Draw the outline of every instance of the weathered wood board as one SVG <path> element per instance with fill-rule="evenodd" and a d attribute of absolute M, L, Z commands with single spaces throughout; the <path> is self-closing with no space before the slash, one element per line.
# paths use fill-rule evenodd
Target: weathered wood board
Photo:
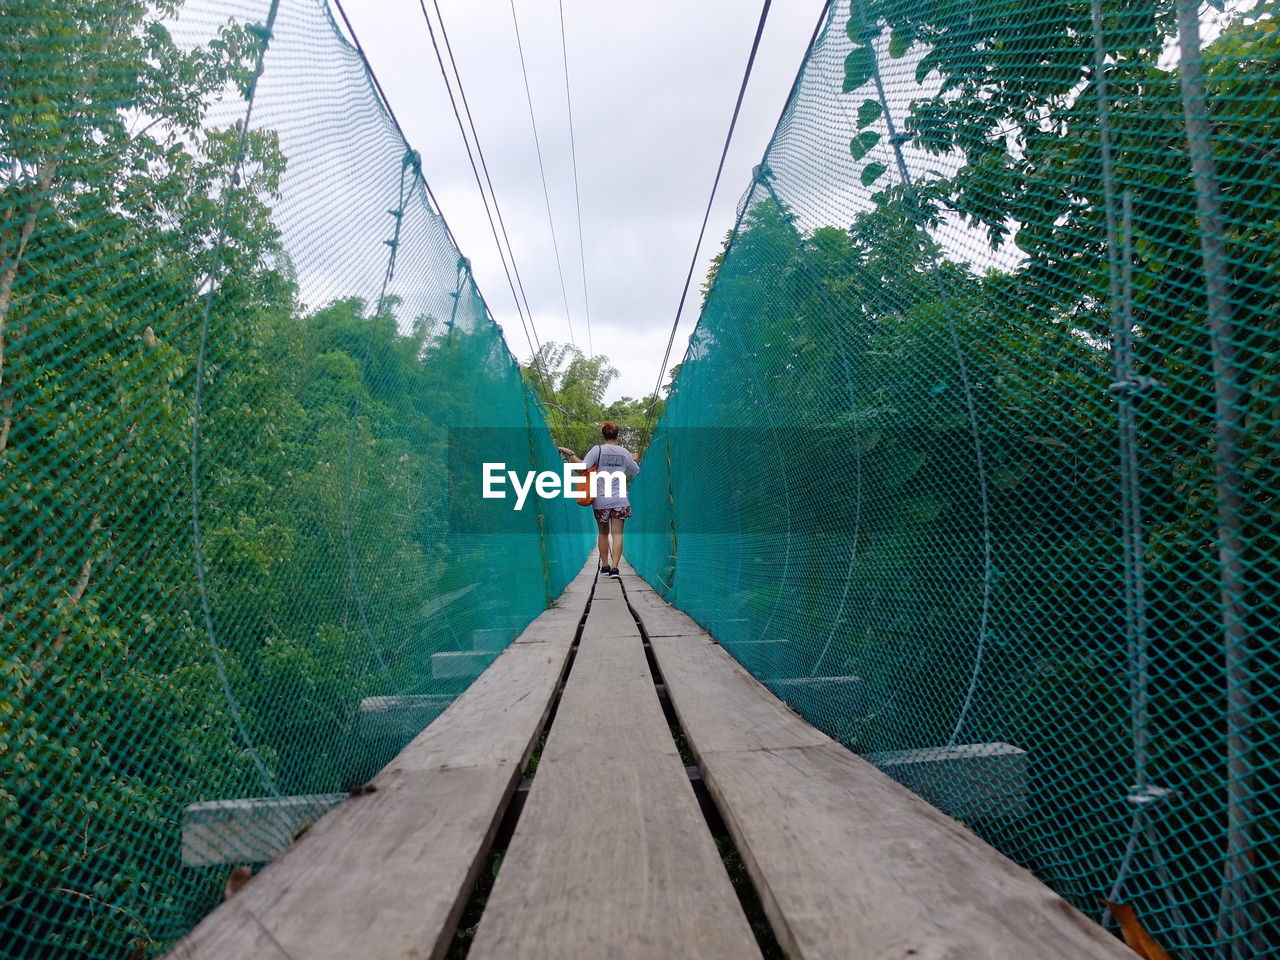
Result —
<path fill-rule="evenodd" d="M 1133 960 L 1133 953 L 1022 869 L 958 823 L 803 721 L 746 673 L 725 650 L 708 639 L 653 636 L 652 647 L 675 710 L 710 791 L 752 877 L 779 941 L 790 957 L 874 960 L 956 960 L 961 957 L 988 960 L 1080 960 L 1086 958 Z"/>
<path fill-rule="evenodd" d="M 194 960 L 298 960 L 340 960 L 443 956 L 490 841 L 551 706 L 594 575 L 589 564 L 565 592 L 559 605 L 534 622 L 562 627 L 559 641 L 510 646 L 455 702 L 373 779 L 377 791 L 348 799 L 311 827 L 304 837 L 198 925 L 169 955 Z"/>
<path fill-rule="evenodd" d="M 477 931 L 469 960 L 507 960 L 511 958 L 747 958 L 760 955 L 703 817 L 658 702 L 637 628 L 615 581 L 601 581 L 529 796 Z"/>
<path fill-rule="evenodd" d="M 446 651 L 433 654 L 431 658 L 431 671 L 433 679 L 465 679 L 477 676 L 485 670 L 494 659 L 496 655 L 492 653 L 468 651 Z"/>
<path fill-rule="evenodd" d="M 184 808 L 182 827 L 182 860 L 190 866 L 268 862 L 289 847 L 298 833 L 346 799 L 347 793 L 335 793 L 203 801 L 191 804 Z"/>
<path fill-rule="evenodd" d="M 424 694 L 416 695 L 365 697 L 360 703 L 356 727 L 357 736 L 363 739 L 414 736 L 437 718 L 457 698 L 453 695 Z"/>
<path fill-rule="evenodd" d="M 865 759 L 945 812 L 961 820 L 995 816 L 1024 816 L 1028 811 L 1029 776 L 1027 752 L 1009 743 L 995 742 L 923 748 L 868 754 Z"/>

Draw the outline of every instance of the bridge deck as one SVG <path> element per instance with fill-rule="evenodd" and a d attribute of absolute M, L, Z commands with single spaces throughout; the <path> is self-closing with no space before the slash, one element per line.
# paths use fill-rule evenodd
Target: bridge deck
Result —
<path fill-rule="evenodd" d="M 589 958 L 760 957 L 750 923 L 717 850 L 714 832 L 722 826 L 736 845 L 768 920 L 754 918 L 764 947 L 791 957 L 938 960 L 945 958 L 1133 958 L 1133 954 L 1021 869 L 952 820 L 809 725 L 760 685 L 688 617 L 668 605 L 628 567 L 620 581 L 597 579 L 590 562 L 553 608 L 534 621 L 464 693 L 373 780 L 377 790 L 343 802 L 273 863 L 201 923 L 171 954 L 191 958 L 434 958 L 463 952 L 454 932 L 505 815 L 516 824 L 469 950 L 473 958 Z M 701 811 L 675 737 L 682 735 L 715 805 L 709 817 Z M 545 728 L 547 739 L 524 805 L 512 804 L 522 771 Z M 669 697 L 673 723 L 664 718 L 660 690 Z"/>

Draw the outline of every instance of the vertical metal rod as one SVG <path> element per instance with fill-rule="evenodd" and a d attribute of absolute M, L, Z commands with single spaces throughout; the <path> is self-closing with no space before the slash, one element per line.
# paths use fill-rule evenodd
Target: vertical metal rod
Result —
<path fill-rule="evenodd" d="M 1248 854 L 1251 843 L 1250 803 L 1251 781 L 1248 629 L 1245 620 L 1245 578 L 1243 522 L 1243 449 L 1245 392 L 1242 385 L 1238 334 L 1228 282 L 1229 266 L 1221 214 L 1201 50 L 1198 0 L 1176 0 L 1180 61 L 1180 88 L 1200 233 L 1200 245 L 1205 278 L 1206 314 L 1212 359 L 1215 423 L 1214 447 L 1223 663 L 1226 683 L 1226 842 L 1218 916 L 1219 956 L 1242 960 L 1249 956 L 1249 904 L 1251 899 Z"/>

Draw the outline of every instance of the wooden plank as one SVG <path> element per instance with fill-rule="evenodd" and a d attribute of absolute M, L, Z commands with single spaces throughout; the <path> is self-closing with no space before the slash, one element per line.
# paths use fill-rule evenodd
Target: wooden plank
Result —
<path fill-rule="evenodd" d="M 697 729 L 699 749 L 769 749 L 831 742 L 829 737 L 805 722 L 782 701 L 770 695 L 746 671 L 739 668 L 725 648 L 708 641 L 681 637 L 653 637 L 650 642 L 669 690 L 671 673 L 677 686 L 687 687 L 691 676 L 700 677 L 702 698 L 685 697 L 682 707 L 688 714 L 688 721 L 681 713 L 681 721 L 687 732 Z"/>
<path fill-rule="evenodd" d="M 431 677 L 436 680 L 464 680 L 480 676 L 492 662 L 495 655 L 491 653 L 476 653 L 470 650 L 447 650 L 441 653 L 432 653 L 431 658 Z"/>
<path fill-rule="evenodd" d="M 946 813 L 961 820 L 994 816 L 1025 816 L 1028 812 L 1029 775 L 1027 751 L 1010 744 L 997 742 L 923 748 L 867 754 L 865 759 Z"/>
<path fill-rule="evenodd" d="M 185 806 L 182 824 L 182 860 L 190 866 L 268 862 L 289 847 L 297 834 L 348 797 L 345 793 L 321 794 L 202 801 Z"/>
<path fill-rule="evenodd" d="M 401 738 L 416 735 L 439 716 L 457 697 L 453 695 L 441 694 L 422 694 L 397 696 L 373 696 L 362 699 L 359 708 L 356 727 L 357 734 L 361 739 L 371 740 L 389 737 Z"/>
<path fill-rule="evenodd" d="M 1079 960 L 1086 957 L 1134 960 L 1126 948 L 1025 871 L 950 818 L 834 742 L 769 751 L 735 750 L 699 752 L 704 778 L 745 861 L 781 944 L 790 956 L 809 958 L 982 958 L 986 960 Z"/>
<path fill-rule="evenodd" d="M 858 676 L 822 676 L 814 677 L 766 679 L 766 685 L 774 690 L 780 698 L 798 710 L 803 710 L 807 705 L 822 704 L 823 709 L 837 711 L 849 718 L 863 718 L 871 716 L 883 708 L 885 703 L 885 696 Z"/>
<path fill-rule="evenodd" d="M 480 583 L 473 583 L 459 589 L 445 594 L 438 594 L 425 604 L 420 613 L 424 619 L 434 615 L 453 603 L 467 596 L 479 587 Z"/>
<path fill-rule="evenodd" d="M 508 643 L 512 641 L 517 632 L 513 629 L 502 627 L 475 630 L 471 631 L 471 651 L 487 653 L 497 653 L 504 649 Z"/>
<path fill-rule="evenodd" d="M 708 787 L 752 877 L 779 941 L 789 957 L 882 960 L 980 957 L 984 960 L 1078 960 L 1083 957 L 1133 960 L 1134 954 L 1021 868 L 952 819 L 791 713 L 715 643 L 688 638 L 653 638 L 652 647 L 673 704 Z"/>
<path fill-rule="evenodd" d="M 177 959 L 220 960 L 229 957 L 271 960 L 337 960 L 443 956 L 491 838 L 546 717 L 569 655 L 577 618 L 561 606 L 542 615 L 565 627 L 560 642 L 510 646 L 478 680 L 373 779 L 376 791 L 348 799 L 312 826 L 305 836 L 197 926 L 170 954 Z M 568 598 L 585 600 L 590 587 L 587 565 Z"/>
<path fill-rule="evenodd" d="M 656 592 L 636 590 L 632 599 L 632 605 L 645 623 L 646 632 L 651 638 L 657 636 L 709 636 L 708 632 L 687 615 L 668 604 Z M 633 582 L 642 582 L 634 572 L 629 572 L 620 565 L 620 570 L 623 570 L 623 583 L 630 589 Z"/>
<path fill-rule="evenodd" d="M 707 828 L 657 700 L 637 628 L 624 604 L 610 601 L 607 584 L 591 608 L 583 637 L 524 809 L 491 894 L 469 955 L 472 960 L 519 958 L 747 958 L 760 955 Z"/>

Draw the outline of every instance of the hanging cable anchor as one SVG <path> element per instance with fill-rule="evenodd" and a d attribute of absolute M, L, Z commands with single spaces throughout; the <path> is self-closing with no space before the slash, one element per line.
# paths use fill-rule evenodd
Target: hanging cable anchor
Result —
<path fill-rule="evenodd" d="M 1144 376 L 1131 376 L 1131 377 L 1113 382 L 1107 388 L 1108 392 L 1117 395 L 1126 395 L 1130 397 L 1143 398 L 1161 389 L 1163 384 L 1153 378 Z"/>
<path fill-rule="evenodd" d="M 1168 799 L 1174 793 L 1170 789 L 1148 784 L 1140 786 L 1136 785 L 1132 786 L 1130 792 L 1126 797 L 1126 801 L 1134 807 L 1144 808 L 1160 801 Z"/>

